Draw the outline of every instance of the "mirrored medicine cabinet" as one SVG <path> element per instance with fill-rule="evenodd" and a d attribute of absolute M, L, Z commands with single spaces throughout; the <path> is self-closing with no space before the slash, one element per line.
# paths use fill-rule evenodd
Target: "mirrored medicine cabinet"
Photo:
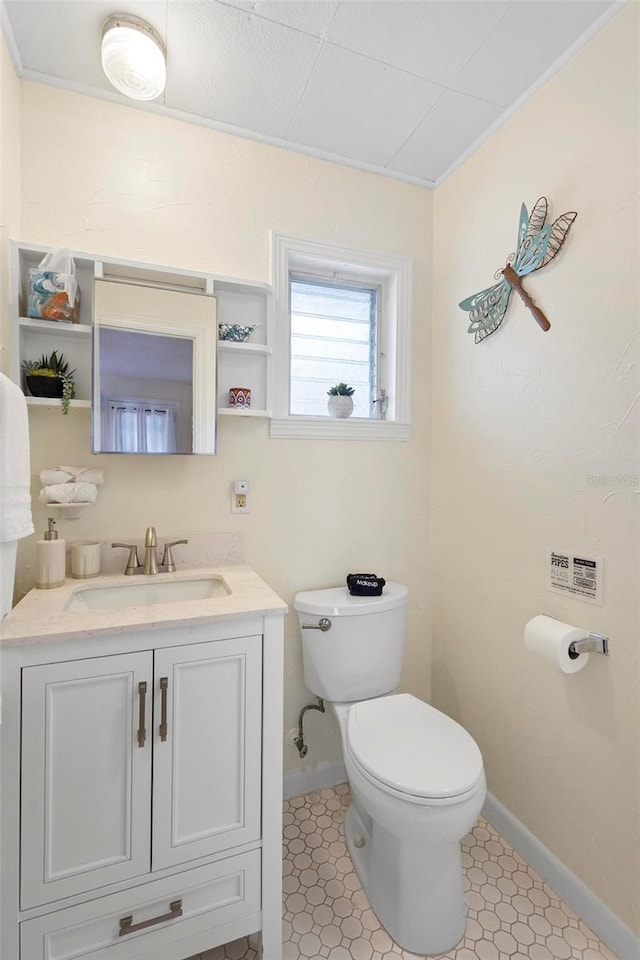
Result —
<path fill-rule="evenodd" d="M 145 454 L 212 454 L 216 452 L 216 357 L 217 335 L 215 298 L 201 293 L 181 291 L 117 279 L 96 279 L 94 288 L 93 333 L 92 449 L 94 453 Z"/>

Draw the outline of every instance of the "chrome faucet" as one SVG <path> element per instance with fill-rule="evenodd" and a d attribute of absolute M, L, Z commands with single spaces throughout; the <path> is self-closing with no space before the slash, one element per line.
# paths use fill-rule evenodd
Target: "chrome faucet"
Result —
<path fill-rule="evenodd" d="M 146 529 L 144 545 L 145 549 L 143 568 L 144 575 L 156 575 L 159 571 L 157 552 L 157 537 L 155 527 L 151 526 Z"/>
<path fill-rule="evenodd" d="M 172 549 L 175 545 L 188 543 L 187 538 L 165 543 L 162 563 L 158 564 L 157 547 L 157 536 L 155 527 L 151 526 L 146 529 L 144 543 L 145 552 L 143 565 L 139 561 L 137 551 L 137 545 L 119 542 L 113 542 L 112 548 L 124 547 L 130 551 L 124 575 L 133 575 L 137 574 L 154 575 L 160 572 L 174 573 L 176 568 L 172 553 Z"/>

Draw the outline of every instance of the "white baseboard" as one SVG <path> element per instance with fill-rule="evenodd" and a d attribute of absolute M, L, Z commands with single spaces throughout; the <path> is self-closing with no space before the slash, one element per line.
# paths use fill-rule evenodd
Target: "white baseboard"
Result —
<path fill-rule="evenodd" d="M 614 913 L 502 804 L 488 793 L 482 813 L 485 817 L 514 847 L 522 856 L 566 902 L 575 912 L 621 960 L 640 960 L 640 939 Z"/>
<path fill-rule="evenodd" d="M 284 779 L 284 798 L 287 799 L 298 796 L 327 787 L 331 787 L 347 781 L 347 776 L 345 766 L 341 761 L 321 763 L 311 768 L 297 772 L 285 774 Z"/>

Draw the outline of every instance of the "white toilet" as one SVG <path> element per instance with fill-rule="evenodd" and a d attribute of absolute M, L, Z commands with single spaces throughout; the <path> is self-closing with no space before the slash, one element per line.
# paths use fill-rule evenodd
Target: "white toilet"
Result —
<path fill-rule="evenodd" d="M 354 597 L 343 587 L 297 593 L 294 604 L 301 627 L 305 683 L 309 690 L 330 704 L 341 729 L 344 760 L 353 798 L 344 823 L 348 847 L 361 883 L 376 914 L 393 939 L 412 953 L 427 955 L 446 952 L 462 938 L 466 922 L 460 842 L 476 821 L 485 799 L 486 784 L 481 753 L 469 733 L 452 719 L 410 694 L 390 695 L 400 678 L 406 619 L 407 587 L 387 582 L 382 597 Z"/>

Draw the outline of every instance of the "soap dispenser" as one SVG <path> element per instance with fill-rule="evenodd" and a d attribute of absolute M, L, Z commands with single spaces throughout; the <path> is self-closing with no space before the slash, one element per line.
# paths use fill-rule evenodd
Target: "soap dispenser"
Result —
<path fill-rule="evenodd" d="M 36 587 L 42 589 L 48 589 L 62 586 L 65 581 L 66 562 L 65 549 L 65 541 L 59 538 L 58 533 L 55 529 L 56 521 L 52 518 L 48 518 L 48 530 L 44 532 L 43 539 L 36 541 Z"/>

